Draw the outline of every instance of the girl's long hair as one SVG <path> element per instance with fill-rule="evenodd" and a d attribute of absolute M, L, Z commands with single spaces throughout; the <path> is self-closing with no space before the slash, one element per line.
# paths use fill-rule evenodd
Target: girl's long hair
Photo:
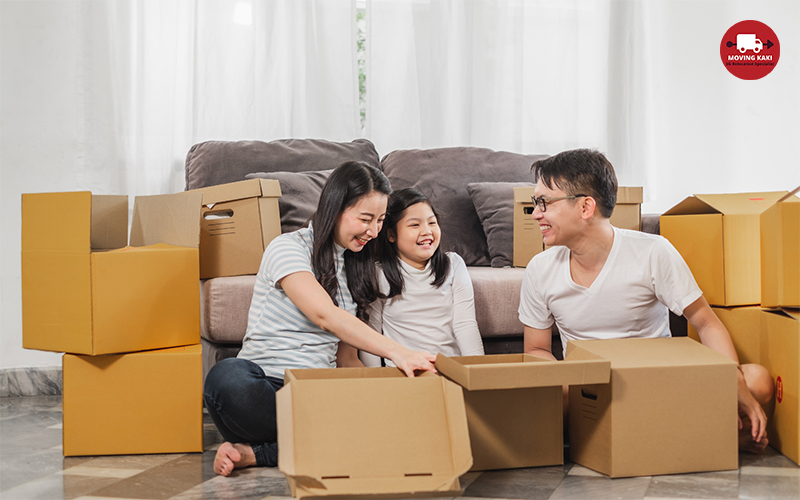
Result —
<path fill-rule="evenodd" d="M 425 203 L 430 207 L 438 222 L 439 218 L 429 199 L 419 191 L 413 188 L 405 188 L 392 193 L 389 198 L 387 212 L 382 231 L 379 235 L 381 261 L 384 274 L 389 284 L 389 292 L 384 298 L 390 298 L 401 294 L 404 289 L 404 280 L 401 268 L 399 255 L 396 244 L 389 241 L 389 232 L 397 233 L 397 226 L 409 207 L 418 203 Z M 438 288 L 444 283 L 450 268 L 450 260 L 439 245 L 430 259 L 432 274 L 434 278 L 431 284 Z"/>
<path fill-rule="evenodd" d="M 363 197 L 374 191 L 387 195 L 391 194 L 391 186 L 385 175 L 376 168 L 363 162 L 350 161 L 343 164 L 334 170 L 323 187 L 317 209 L 311 219 L 313 223 L 314 240 L 311 259 L 316 278 L 338 307 L 338 283 L 335 265 L 335 231 L 338 218 L 344 210 L 356 204 Z M 377 259 L 375 245 L 368 243 L 360 252 L 344 251 L 344 263 L 348 286 L 357 308 L 356 316 L 363 321 L 368 321 L 368 306 L 378 298 L 379 289 L 375 263 Z"/>

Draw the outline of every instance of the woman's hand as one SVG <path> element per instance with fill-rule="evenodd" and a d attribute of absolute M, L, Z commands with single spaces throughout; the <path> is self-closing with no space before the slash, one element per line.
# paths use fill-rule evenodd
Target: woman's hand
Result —
<path fill-rule="evenodd" d="M 389 359 L 409 377 L 415 377 L 415 370 L 426 371 L 430 371 L 437 374 L 434 364 L 436 356 L 426 352 L 417 351 L 413 351 L 398 344 L 391 352 Z"/>

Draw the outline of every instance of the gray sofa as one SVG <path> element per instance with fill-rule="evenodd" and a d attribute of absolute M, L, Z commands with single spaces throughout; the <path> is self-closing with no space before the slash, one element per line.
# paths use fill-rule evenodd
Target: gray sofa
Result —
<path fill-rule="evenodd" d="M 301 227 L 315 209 L 321 186 L 330 170 L 348 160 L 363 161 L 381 169 L 388 177 L 394 189 L 414 187 L 426 194 L 440 213 L 443 249 L 455 251 L 466 261 L 473 283 L 477 321 L 487 353 L 522 352 L 522 327 L 517 316 L 521 283 L 524 269 L 512 267 L 513 187 L 532 183 L 531 164 L 545 155 L 525 155 L 468 147 L 393 151 L 381 159 L 371 142 L 361 139 L 346 144 L 318 140 L 203 142 L 192 147 L 186 158 L 186 190 L 258 177 L 278 178 L 284 194 L 280 201 L 282 231 L 287 232 Z M 201 323 L 205 373 L 218 360 L 237 355 L 245 332 L 255 276 L 209 278 L 201 283 L 202 316 Z M 658 233 L 658 217 L 644 219 L 645 230 Z M 561 354 L 559 335 L 554 334 L 554 353 Z"/>

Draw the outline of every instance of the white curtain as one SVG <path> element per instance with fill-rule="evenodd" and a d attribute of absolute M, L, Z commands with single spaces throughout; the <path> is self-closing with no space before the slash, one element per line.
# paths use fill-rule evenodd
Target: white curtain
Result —
<path fill-rule="evenodd" d="M 578 147 L 598 148 L 609 156 L 623 185 L 645 186 L 645 211 L 660 212 L 692 193 L 791 189 L 800 182 L 800 170 L 797 166 L 800 102 L 800 69 L 795 48 L 800 46 L 800 2 L 793 0 L 764 1 L 592 0 L 368 0 L 367 132 L 382 154 L 398 148 L 423 148 L 471 145 L 523 153 L 554 153 Z M 741 81 L 726 71 L 719 56 L 720 41 L 729 27 L 745 19 L 757 19 L 773 28 L 785 48 L 773 73 L 758 81 Z"/>
<path fill-rule="evenodd" d="M 184 190 L 184 158 L 192 144 L 206 140 L 268 140 L 309 137 L 348 141 L 361 136 L 358 103 L 355 0 L 0 0 L 0 201 L 5 225 L 0 244 L 0 368 L 60 365 L 59 355 L 22 349 L 20 279 L 21 193 L 90 190 L 96 194 L 157 194 Z"/>
<path fill-rule="evenodd" d="M 355 54 L 355 9 L 353 0 L 284 0 L 178 1 L 146 0 L 142 1 L 81 2 L 79 17 L 84 69 L 82 89 L 88 93 L 86 125 L 87 164 L 116 165 L 120 192 L 139 193 L 171 192 L 183 189 L 183 161 L 190 145 L 205 140 L 277 139 L 310 137 L 349 141 L 360 135 Z"/>

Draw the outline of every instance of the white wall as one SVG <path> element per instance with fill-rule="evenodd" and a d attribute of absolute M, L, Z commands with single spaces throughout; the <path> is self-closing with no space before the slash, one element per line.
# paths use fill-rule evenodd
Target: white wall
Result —
<path fill-rule="evenodd" d="M 762 2 L 749 1 L 737 12 L 720 17 L 716 2 L 674 2 L 681 7 L 664 13 L 667 30 L 651 40 L 647 58 L 652 70 L 672 83 L 648 88 L 652 120 L 642 133 L 653 135 L 648 139 L 656 146 L 640 161 L 655 164 L 655 176 L 640 176 L 635 165 L 616 165 L 615 156 L 624 156 L 621 146 L 609 146 L 609 156 L 618 168 L 622 184 L 644 183 L 647 192 L 643 213 L 661 212 L 693 193 L 781 190 L 800 186 L 800 1 Z M 83 95 L 77 69 L 83 64 L 81 48 L 86 46 L 73 2 L 64 1 L 1 0 L 0 5 L 0 203 L 3 219 L 0 245 L 0 368 L 60 365 L 60 355 L 21 349 L 20 250 L 20 195 L 27 192 L 90 190 L 99 194 L 126 193 L 117 164 L 95 165 L 87 159 L 87 148 L 104 148 L 103 144 L 85 144 L 81 125 L 97 105 L 94 96 Z M 759 81 L 738 81 L 724 69 L 719 58 L 719 41 L 729 26 L 744 19 L 756 19 L 768 24 L 780 36 L 781 58 L 771 75 Z M 625 145 L 624 137 L 610 143 Z"/>

